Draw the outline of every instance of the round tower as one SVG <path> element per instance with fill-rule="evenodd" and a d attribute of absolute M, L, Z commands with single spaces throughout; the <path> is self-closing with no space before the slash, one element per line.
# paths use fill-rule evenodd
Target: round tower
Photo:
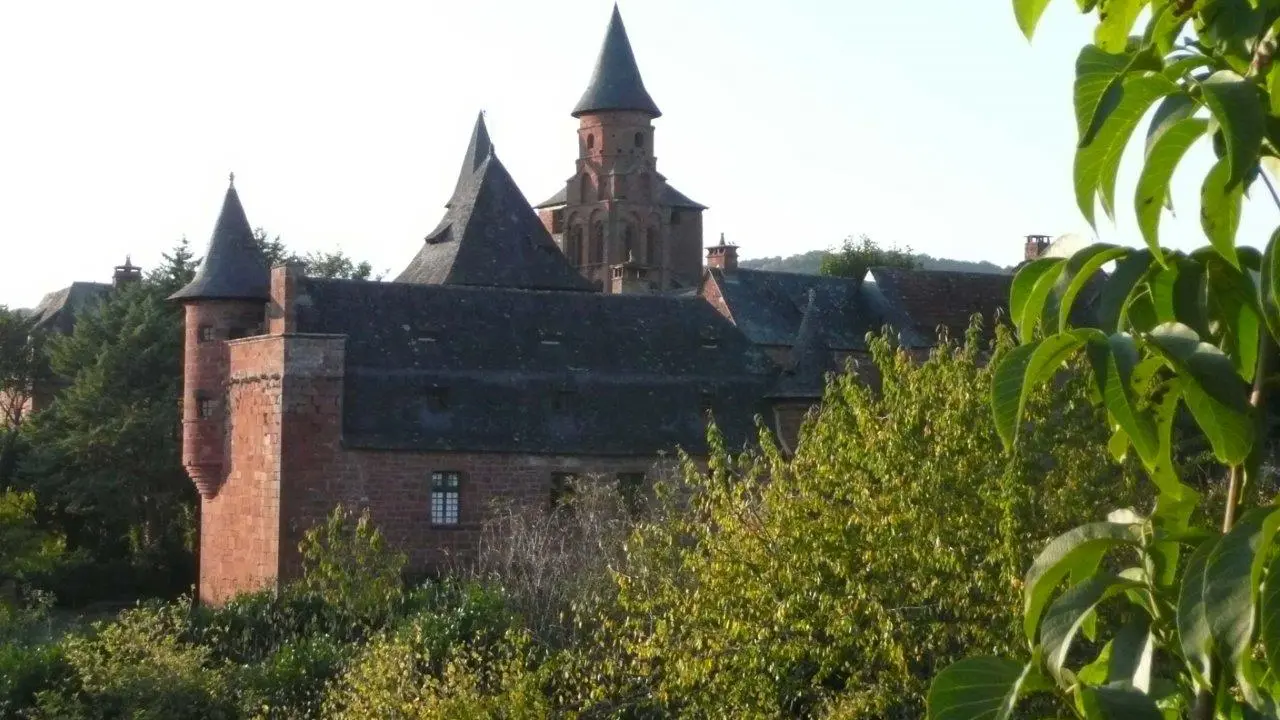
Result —
<path fill-rule="evenodd" d="M 183 421 L 183 465 L 205 500 L 215 497 L 225 477 L 226 464 L 227 387 L 229 376 L 229 349 L 226 341 L 261 333 L 270 287 L 269 269 L 256 242 L 235 188 L 233 174 L 222 207 L 201 266 L 190 283 L 169 298 L 185 305 L 184 380 L 182 409 Z"/>

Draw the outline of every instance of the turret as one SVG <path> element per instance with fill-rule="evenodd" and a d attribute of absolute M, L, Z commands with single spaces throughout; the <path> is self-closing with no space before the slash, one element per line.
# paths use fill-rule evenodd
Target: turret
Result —
<path fill-rule="evenodd" d="M 184 383 L 183 394 L 183 464 L 202 497 L 207 500 L 215 497 L 225 477 L 226 453 L 226 406 L 229 357 L 227 341 L 261 333 L 270 288 L 270 276 L 265 260 L 254 236 L 235 188 L 232 174 L 223 205 L 204 257 L 192 281 L 169 298 L 185 305 Z"/>

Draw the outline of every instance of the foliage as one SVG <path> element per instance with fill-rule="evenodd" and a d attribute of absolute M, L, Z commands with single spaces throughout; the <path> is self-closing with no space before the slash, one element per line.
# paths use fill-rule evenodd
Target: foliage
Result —
<path fill-rule="evenodd" d="M 269 267 L 285 264 L 294 264 L 303 266 L 305 274 L 312 277 L 366 280 L 381 280 L 382 274 L 374 276 L 372 265 L 366 261 L 356 262 L 341 250 L 329 251 L 315 251 L 300 255 L 291 251 L 284 245 L 279 236 L 271 237 L 263 228 L 256 228 L 254 234 L 267 260 Z"/>
<path fill-rule="evenodd" d="M 1023 631 L 1032 655 L 1027 663 L 987 657 L 968 658 L 939 674 L 929 695 L 932 718 L 1010 718 L 1019 697 L 1043 691 L 1059 697 L 1063 709 L 1085 718 L 1141 718 L 1180 715 L 1198 718 L 1275 717 L 1280 699 L 1280 562 L 1272 542 L 1280 517 L 1270 497 L 1257 507 L 1248 486 L 1260 487 L 1270 427 L 1265 394 L 1274 382 L 1274 343 L 1280 337 L 1279 230 L 1263 252 L 1237 244 L 1236 232 L 1245 191 L 1275 168 L 1280 139 L 1280 66 L 1272 62 L 1280 25 L 1280 4 L 1266 0 L 1157 0 L 1150 2 L 1080 3 L 1084 11 L 1099 11 L 1094 41 L 1078 55 L 1075 103 L 1079 137 L 1074 176 L 1078 205 L 1092 223 L 1097 199 L 1113 217 L 1119 158 L 1141 118 L 1155 107 L 1134 202 L 1146 247 L 1141 250 L 1094 244 L 1069 259 L 1044 259 L 1026 265 L 1015 278 L 1009 303 L 1023 343 L 1001 359 L 992 394 L 993 413 L 1005 443 L 1020 452 L 1024 397 L 1079 354 L 1089 361 L 1094 391 L 1115 431 L 1108 445 L 1112 455 L 1137 457 L 1159 495 L 1147 515 L 1125 510 L 1062 534 L 1045 547 L 1024 578 Z M 1188 147 L 1207 137 L 1219 159 L 1203 180 L 1200 217 L 1209 245 L 1189 254 L 1159 246 L 1159 220 L 1170 199 L 1169 181 Z M 1182 424 L 1208 444 L 1219 470 L 1220 502 L 1208 503 L 1190 486 L 1175 443 Z M 1078 290 L 1112 261 L 1116 269 L 1103 281 L 1095 318 L 1074 328 L 1067 323 Z M 1048 0 L 1014 0 L 1017 22 L 1030 37 Z M 1128 37 L 1141 11 L 1150 6 L 1144 35 Z M 1206 511 L 1221 508 L 1220 526 Z"/>
<path fill-rule="evenodd" d="M 0 491 L 10 486 L 18 454 L 19 428 L 28 413 L 28 403 L 32 401 L 37 386 L 48 377 L 48 366 L 43 354 L 44 334 L 33 329 L 30 320 L 22 314 L 0 305 Z"/>
<path fill-rule="evenodd" d="M 808 274 L 820 274 L 823 259 L 828 255 L 829 250 L 815 250 L 784 257 L 778 256 L 740 260 L 739 264 L 742 268 Z M 1003 274 L 1011 272 L 1010 268 L 1001 267 L 988 261 L 979 261 L 975 262 L 940 258 L 921 253 L 912 255 L 917 267 L 923 270 L 941 270 L 980 273 Z"/>
<path fill-rule="evenodd" d="M 357 518 L 340 504 L 322 524 L 308 530 L 299 546 L 303 564 L 303 575 L 297 590 L 303 594 L 319 598 L 330 606 L 344 609 L 353 617 L 372 623 L 377 623 L 392 615 L 404 600 L 402 575 L 407 560 L 403 554 L 387 550 L 381 534 L 373 524 L 366 508 Z"/>
<path fill-rule="evenodd" d="M 870 267 L 892 267 L 908 269 L 918 268 L 919 264 L 909 248 L 901 249 L 895 247 L 887 249 L 881 247 L 867 235 L 862 235 L 856 240 L 851 236 L 845 238 L 840 247 L 830 251 L 823 257 L 820 269 L 822 275 L 862 279 Z"/>
<path fill-rule="evenodd" d="M 1005 458 L 985 401 L 992 377 L 976 325 L 963 346 L 943 345 L 921 364 L 883 335 L 871 345 L 880 376 L 878 392 L 850 372 L 833 379 L 818 413 L 810 417 L 794 459 L 783 458 L 765 436 L 762 451 L 733 455 L 713 436 L 715 448 L 705 472 L 688 463 L 683 483 L 661 483 L 652 513 L 627 542 L 627 560 L 617 569 L 617 607 L 599 619 L 598 647 L 586 652 L 575 672 L 595 709 L 623 707 L 637 713 L 687 717 L 812 717 L 838 699 L 845 717 L 919 717 L 924 687 L 936 668 L 976 646 L 1004 652 L 1017 646 L 1017 574 L 1037 542 L 1082 520 L 1082 507 L 1128 497 L 1132 484 L 1093 450 L 1106 437 L 1077 377 L 1037 392 L 1030 401 L 1028 445 L 1014 458 Z M 1003 334 L 996 355 L 1008 354 L 1011 342 Z M 1073 433 L 1061 443 L 1058 428 Z"/>

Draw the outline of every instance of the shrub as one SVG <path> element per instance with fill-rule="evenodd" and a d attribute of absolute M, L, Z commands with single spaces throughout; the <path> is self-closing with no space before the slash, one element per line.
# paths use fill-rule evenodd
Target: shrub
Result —
<path fill-rule="evenodd" d="M 373 524 L 366 508 L 357 518 L 340 504 L 322 524 L 308 530 L 299 546 L 303 564 L 303 575 L 292 591 L 319 599 L 329 606 L 347 614 L 353 621 L 369 626 L 378 626 L 398 610 L 404 598 L 402 575 L 406 562 L 405 555 L 388 551 L 381 533 Z"/>
<path fill-rule="evenodd" d="M 245 665 L 235 671 L 231 681 L 237 695 L 241 716 L 246 718 L 283 719 L 320 718 L 325 687 L 339 672 L 354 651 L 350 645 L 337 642 L 328 635 L 318 634 L 289 641 L 260 661 Z"/>
<path fill-rule="evenodd" d="M 18 717 L 33 707 L 38 692 L 65 682 L 72 673 L 61 647 L 55 643 L 28 645 L 15 642 L 0 643 L 0 718 Z"/>

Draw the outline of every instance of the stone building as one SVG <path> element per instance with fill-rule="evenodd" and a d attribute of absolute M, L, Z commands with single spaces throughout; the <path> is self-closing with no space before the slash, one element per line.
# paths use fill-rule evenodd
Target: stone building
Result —
<path fill-rule="evenodd" d="M 662 115 L 644 85 L 616 4 L 587 90 L 571 113 L 578 121 L 578 154 L 573 175 L 566 181 L 565 188 L 537 206 L 541 220 L 573 267 L 605 292 L 638 292 L 695 286 L 701 271 L 702 213 L 707 208 L 677 191 L 657 169 L 654 120 Z M 615 266 L 627 264 L 628 283 L 615 282 Z"/>
<path fill-rule="evenodd" d="M 901 325 L 905 343 L 928 345 L 920 326 L 935 319 L 909 303 L 912 288 L 939 285 L 896 274 L 846 280 L 744 270 L 737 266 L 736 249 L 724 243 L 709 248 L 709 267 L 701 265 L 701 207 L 675 192 L 655 170 L 651 122 L 659 113 L 642 84 L 616 8 L 593 79 L 574 115 L 581 119 L 579 171 L 560 198 L 535 212 L 497 156 L 482 116 L 476 123 L 444 215 L 394 282 L 306 278 L 294 267 L 266 267 L 234 184 L 228 187 L 207 251 L 192 282 L 172 297 L 186 308 L 182 462 L 200 493 L 199 599 L 213 603 L 287 579 L 299 570 L 298 541 L 337 504 L 367 508 L 392 545 L 405 552 L 416 570 L 442 570 L 472 557 L 487 510 L 495 500 L 547 506 L 570 477 L 611 476 L 627 486 L 643 485 L 679 452 L 705 457 L 707 421 L 713 417 L 731 448 L 752 443 L 760 417 L 793 448 L 800 421 L 820 397 L 826 373 L 865 350 L 865 333 L 886 324 Z"/>

